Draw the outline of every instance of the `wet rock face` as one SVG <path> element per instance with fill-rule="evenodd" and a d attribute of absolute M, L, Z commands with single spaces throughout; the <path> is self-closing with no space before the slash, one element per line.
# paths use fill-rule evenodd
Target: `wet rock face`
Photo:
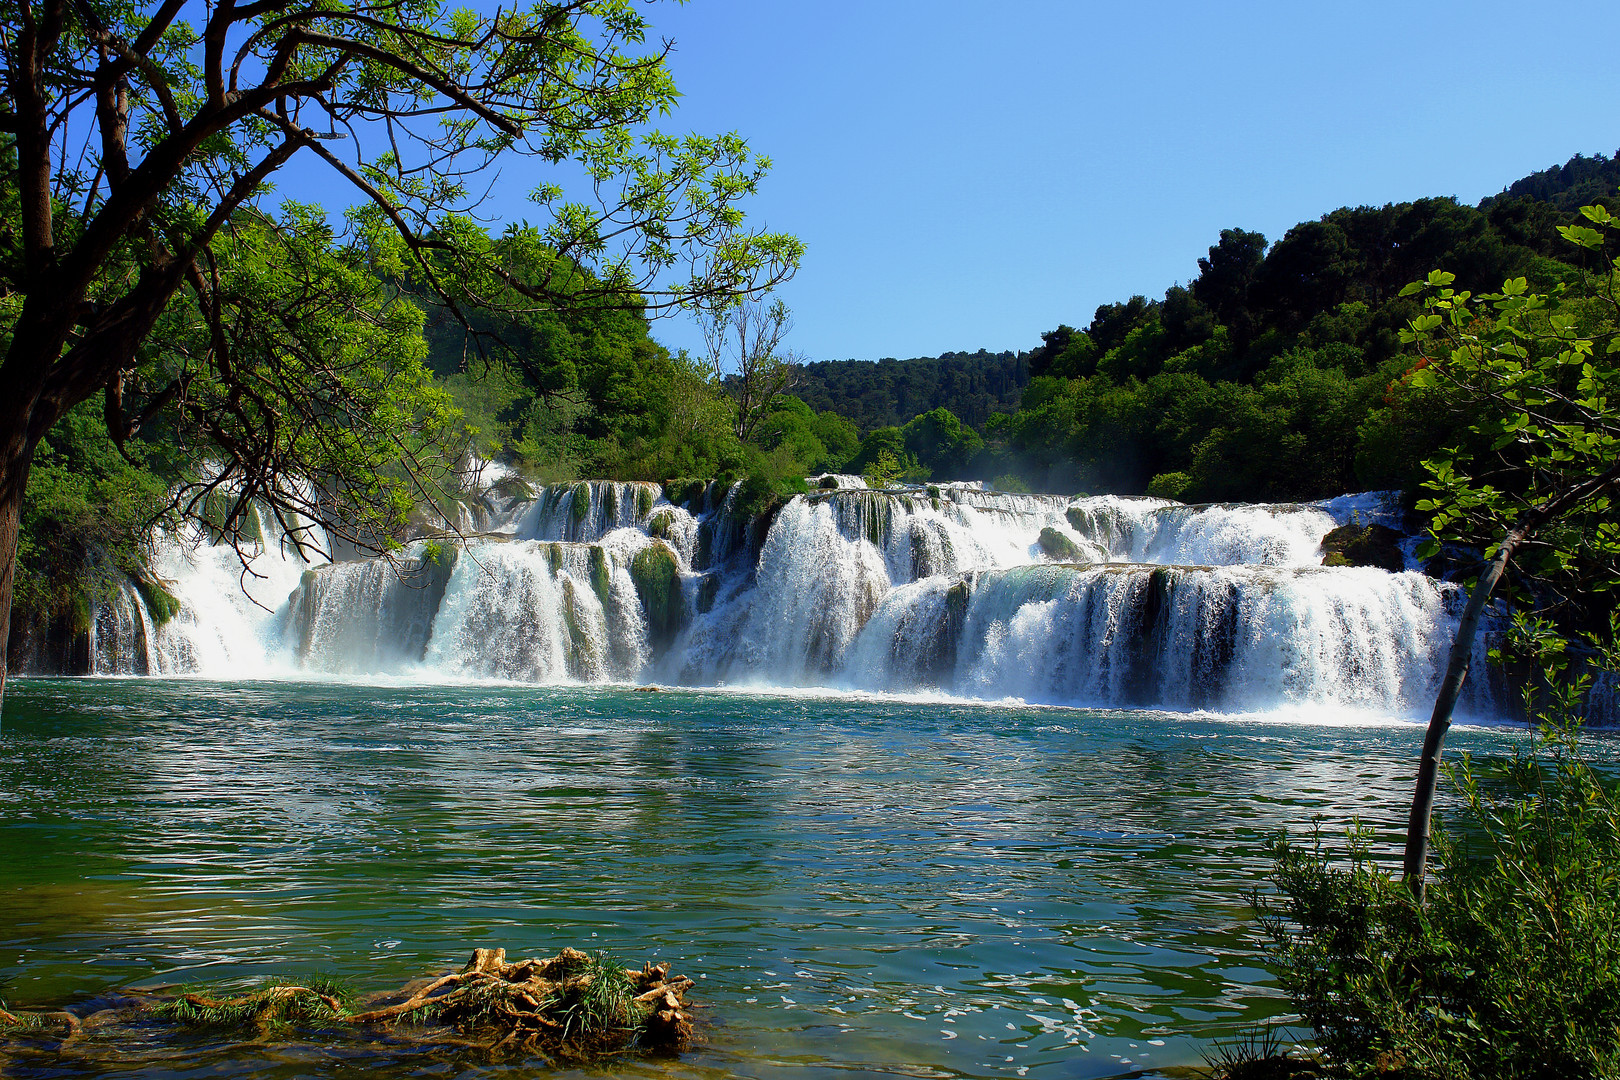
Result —
<path fill-rule="evenodd" d="M 1376 567 L 1394 573 L 1402 572 L 1406 567 L 1405 557 L 1399 546 L 1402 535 L 1395 530 L 1379 524 L 1361 525 L 1351 524 L 1338 527 L 1327 534 L 1322 540 L 1323 566 L 1365 566 Z"/>

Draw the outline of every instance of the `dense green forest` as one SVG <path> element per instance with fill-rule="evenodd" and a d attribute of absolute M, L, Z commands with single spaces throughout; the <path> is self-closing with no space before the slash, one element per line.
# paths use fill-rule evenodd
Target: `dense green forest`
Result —
<path fill-rule="evenodd" d="M 1405 380 L 1422 358 L 1402 351 L 1398 334 L 1421 308 L 1400 289 L 1438 267 L 1457 274 L 1457 287 L 1482 292 L 1521 275 L 1537 290 L 1577 281 L 1587 272 L 1557 232 L 1587 203 L 1619 205 L 1620 163 L 1603 155 L 1581 157 L 1530 176 L 1472 207 L 1450 198 L 1340 209 L 1295 226 L 1274 244 L 1255 231 L 1226 229 L 1197 263 L 1198 275 L 1154 300 L 1141 295 L 1099 306 L 1083 329 L 1062 325 L 1043 334 L 1041 345 L 1018 359 L 1031 375 L 1015 411 L 993 412 L 978 428 L 981 444 L 967 463 L 955 452 L 945 474 L 927 463 L 942 458 L 914 426 L 897 422 L 871 432 L 854 464 L 860 467 L 887 449 L 907 477 L 977 478 L 1050 491 L 1146 492 L 1191 501 L 1312 499 L 1359 489 L 1416 488 L 1425 457 L 1461 438 L 1469 422 L 1440 392 L 1411 390 Z M 817 381 L 839 387 L 846 402 L 878 392 L 883 365 L 822 365 Z M 904 385 L 918 415 L 947 407 L 958 391 L 942 373 L 931 390 L 922 376 L 949 369 L 925 362 Z"/>
<path fill-rule="evenodd" d="M 948 353 L 933 358 L 827 361 L 802 364 L 793 391 L 816 411 L 829 410 L 854 421 L 863 433 L 882 427 L 897 427 L 917 416 L 944 407 L 962 421 L 980 430 L 993 414 L 1015 412 L 1029 380 L 1029 353 L 1021 352 L 990 353 L 982 349 L 974 353 Z"/>
<path fill-rule="evenodd" d="M 455 410 L 456 445 L 439 448 L 450 459 L 468 452 L 512 462 L 534 479 L 748 477 L 757 500 L 800 490 L 807 474 L 848 469 L 882 480 L 983 479 L 1014 490 L 1148 492 L 1189 501 L 1304 499 L 1370 488 L 1416 489 L 1424 458 L 1462 438 L 1469 421 L 1438 391 L 1412 389 L 1407 377 L 1423 360 L 1400 346 L 1399 332 L 1420 309 L 1400 289 L 1438 267 L 1455 273 L 1460 289 L 1489 290 L 1518 275 L 1540 290 L 1586 275 L 1556 231 L 1586 202 L 1620 207 L 1620 162 L 1598 154 L 1531 175 L 1473 207 L 1449 198 L 1337 210 L 1296 226 L 1273 244 L 1256 232 L 1226 229 L 1197 263 L 1198 275 L 1153 300 L 1139 295 L 1099 306 L 1083 328 L 1059 325 L 1025 353 L 952 353 L 933 359 L 823 362 L 802 365 L 791 393 L 774 398 L 748 440 L 737 436 L 735 386 L 707 359 L 665 349 L 641 311 L 610 309 L 472 317 L 472 332 L 386 261 L 346 255 L 345 274 L 368 275 L 377 306 L 417 306 L 425 315 L 416 345 Z M 164 519 L 164 491 L 191 463 L 171 432 L 156 427 L 117 453 L 96 421 L 97 402 L 88 402 L 54 429 L 41 449 L 27 497 L 14 626 L 87 619 L 93 567 L 136 567 L 149 524 Z"/>

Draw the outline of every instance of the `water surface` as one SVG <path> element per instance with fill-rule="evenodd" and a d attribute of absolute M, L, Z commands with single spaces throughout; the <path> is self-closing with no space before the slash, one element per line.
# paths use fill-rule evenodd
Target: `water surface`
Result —
<path fill-rule="evenodd" d="M 607 949 L 627 961 L 656 957 L 697 978 L 701 1047 L 677 1062 L 626 1063 L 622 1072 L 686 1077 L 1106 1077 L 1199 1064 L 1209 1041 L 1284 1010 L 1262 966 L 1245 894 L 1264 878 L 1266 837 L 1319 820 L 1334 835 L 1355 817 L 1382 828 L 1402 823 L 1421 729 L 1406 722 L 1342 724 L 830 696 L 631 692 L 630 688 L 222 683 L 158 680 L 21 680 L 8 686 L 0 757 L 0 975 L 13 1004 L 61 1003 L 123 988 L 325 970 L 376 990 L 461 963 L 475 945 L 503 945 L 511 955 L 549 955 L 564 945 Z M 6 1075 L 343 1076 L 362 1066 L 402 1075 L 543 1074 L 543 1070 L 418 1055 L 380 1065 L 370 1048 L 347 1046 L 281 1048 L 139 1032 L 114 1050 L 94 1044 L 56 1061 L 0 1060 Z M 1524 738 L 1512 728 L 1458 729 L 1452 747 L 1497 755 Z"/>

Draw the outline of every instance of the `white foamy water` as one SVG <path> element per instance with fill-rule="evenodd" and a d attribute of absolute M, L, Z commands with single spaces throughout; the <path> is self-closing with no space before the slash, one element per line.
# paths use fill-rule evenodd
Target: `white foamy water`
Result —
<path fill-rule="evenodd" d="M 675 505 L 656 484 L 602 482 L 531 489 L 518 478 L 497 473 L 463 513 L 485 535 L 468 541 L 409 546 L 398 560 L 308 565 L 276 538 L 254 556 L 243 594 L 241 561 L 229 547 L 165 540 L 155 567 L 183 605 L 176 620 L 156 628 L 133 586 L 98 614 L 95 670 L 228 677 L 275 675 L 579 683 L 636 681 L 957 696 L 977 699 L 1245 713 L 1306 707 L 1371 715 L 1416 716 L 1431 699 L 1463 598 L 1457 587 L 1413 572 L 1321 567 L 1321 537 L 1343 521 L 1399 522 L 1398 506 L 1378 492 L 1315 504 L 1189 506 L 1153 498 L 1014 495 L 959 484 L 875 492 L 848 476 L 789 501 L 769 519 L 749 521 L 734 512 L 736 489 L 695 486 Z M 1476 678 L 1471 708 L 1491 712 L 1489 689 Z"/>

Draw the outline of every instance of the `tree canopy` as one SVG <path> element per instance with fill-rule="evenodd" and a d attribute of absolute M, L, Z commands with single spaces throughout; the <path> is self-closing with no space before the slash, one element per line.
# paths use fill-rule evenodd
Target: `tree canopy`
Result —
<path fill-rule="evenodd" d="M 0 372 L 0 610 L 9 611 L 20 509 L 35 448 L 72 408 L 101 393 L 109 435 L 119 445 L 164 422 L 208 465 L 192 478 L 207 492 L 230 492 L 233 526 L 254 502 L 286 517 L 310 516 L 361 546 L 387 548 L 400 506 L 435 485 L 434 464 L 416 453 L 429 428 L 452 419 L 423 369 L 417 311 L 398 294 L 425 296 L 458 323 L 478 360 L 518 369 L 544 392 L 557 368 L 525 370 L 529 356 L 472 312 L 654 311 L 752 293 L 790 275 L 803 249 L 793 237 L 748 228 L 741 208 L 769 166 L 738 136 L 667 135 L 651 127 L 678 95 L 640 6 L 627 0 L 573 0 L 484 13 L 406 1 L 3 0 L 0 36 L 0 294 L 5 350 Z M 311 158 L 361 202 L 338 230 L 320 212 L 264 208 L 268 181 L 296 154 Z M 517 223 L 492 236 L 472 220 L 496 167 L 529 162 L 540 224 Z M 313 343 L 330 332 L 342 343 L 329 353 Z M 180 504 L 196 512 L 212 497 Z"/>
<path fill-rule="evenodd" d="M 1608 158 L 1576 158 L 1565 166 L 1538 174 L 1473 208 L 1447 198 L 1340 209 L 1294 227 L 1273 244 L 1251 230 L 1224 229 L 1187 286 L 1173 286 L 1158 300 L 1140 296 L 1099 306 L 1085 327 L 1058 326 L 1029 357 L 1031 380 L 1015 413 L 989 420 L 985 432 L 991 448 L 981 472 L 1014 472 L 1039 489 L 1147 492 L 1193 501 L 1311 499 L 1359 489 L 1415 489 L 1424 480 L 1423 459 L 1463 438 L 1468 418 L 1434 389 L 1406 378 L 1417 359 L 1401 341 L 1401 331 L 1422 309 L 1402 287 L 1442 265 L 1455 275 L 1457 287 L 1479 293 L 1517 276 L 1539 291 L 1581 281 L 1587 272 L 1558 235 L 1574 213 L 1568 198 L 1602 183 L 1616 167 Z M 1612 185 L 1599 203 L 1620 210 Z"/>

